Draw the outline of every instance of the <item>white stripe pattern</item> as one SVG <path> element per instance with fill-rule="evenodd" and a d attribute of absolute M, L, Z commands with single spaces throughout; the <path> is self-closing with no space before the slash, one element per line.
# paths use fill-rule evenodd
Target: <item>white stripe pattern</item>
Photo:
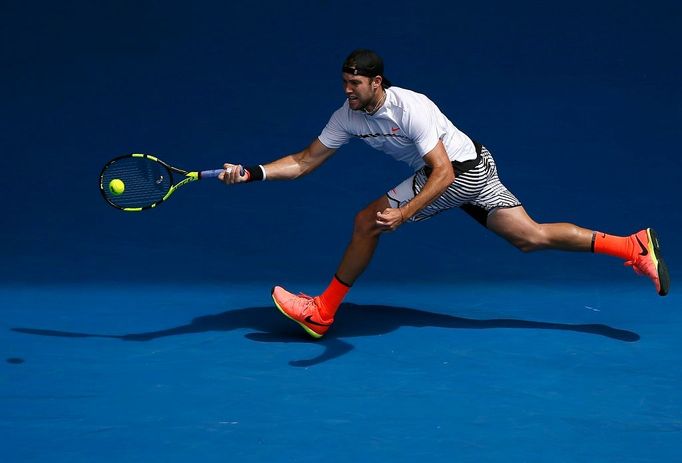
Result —
<path fill-rule="evenodd" d="M 481 160 L 477 166 L 466 172 L 459 174 L 456 179 L 440 197 L 413 216 L 411 221 L 419 221 L 427 219 L 443 211 L 467 204 L 480 208 L 488 213 L 499 207 L 513 207 L 521 205 L 518 199 L 503 185 L 499 179 L 495 162 L 490 152 L 484 147 L 481 154 Z M 416 172 L 412 178 L 413 197 L 421 191 L 428 179 L 423 168 Z M 389 199 L 393 199 L 395 203 L 403 205 L 413 198 L 392 198 L 389 191 Z"/>

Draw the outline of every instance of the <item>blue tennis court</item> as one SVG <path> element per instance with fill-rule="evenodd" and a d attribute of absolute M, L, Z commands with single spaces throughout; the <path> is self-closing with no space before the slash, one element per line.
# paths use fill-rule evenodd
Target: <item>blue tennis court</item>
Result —
<path fill-rule="evenodd" d="M 357 460 L 410 461 L 421 457 L 445 462 L 455 454 L 464 461 L 541 461 L 551 458 L 560 461 L 637 461 L 674 460 L 679 451 L 680 317 L 675 295 L 661 303 L 642 288 L 615 285 L 546 286 L 525 282 L 484 285 L 422 285 L 408 290 L 394 285 L 366 285 L 342 308 L 333 332 L 319 342 L 311 341 L 296 325 L 277 315 L 260 285 L 183 288 L 121 286 L 16 288 L 4 291 L 2 350 L 9 359 L 2 370 L 3 431 L 7 461 L 40 461 L 50 456 L 56 460 L 147 461 L 162 457 L 169 461 L 220 461 L 228 455 L 238 461 L 280 461 Z"/>
<path fill-rule="evenodd" d="M 5 70 L 0 75 L 4 90 L 2 153 L 8 175 L 1 187 L 5 205 L 0 234 L 3 250 L 0 280 L 0 456 L 3 462 L 305 461 L 648 462 L 677 461 L 682 453 L 682 305 L 675 276 L 681 258 L 679 196 L 680 64 L 676 57 L 682 13 L 678 3 L 574 2 L 543 9 L 532 3 L 457 5 L 450 2 L 396 3 L 371 7 L 297 1 L 287 5 L 156 2 L 6 4 L 3 24 Z M 269 293 L 273 285 L 317 295 L 331 279 L 351 234 L 354 214 L 409 175 L 409 170 L 359 142 L 351 142 L 314 174 L 296 181 L 226 186 L 210 180 L 188 186 L 155 210 L 128 214 L 109 207 L 98 194 L 98 173 L 108 159 L 131 152 L 150 153 L 190 170 L 220 168 L 225 161 L 255 165 L 304 148 L 344 100 L 338 74 L 345 54 L 360 45 L 381 51 L 392 83 L 428 94 L 461 130 L 479 139 L 494 153 L 502 179 L 538 221 L 568 221 L 609 233 L 628 234 L 647 226 L 657 229 L 673 281 L 669 296 L 659 297 L 648 279 L 635 275 L 616 258 L 586 253 L 521 253 L 457 210 L 383 236 L 375 259 L 345 300 L 329 333 L 316 342 L 276 310 Z"/>

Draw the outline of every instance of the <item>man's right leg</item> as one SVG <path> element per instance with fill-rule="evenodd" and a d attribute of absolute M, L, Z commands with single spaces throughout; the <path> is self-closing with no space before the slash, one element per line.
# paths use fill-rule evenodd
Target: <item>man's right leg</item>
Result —
<path fill-rule="evenodd" d="M 278 286 L 274 287 L 272 291 L 273 300 L 278 309 L 286 316 L 300 324 L 312 337 L 319 338 L 325 334 L 331 325 L 337 310 L 350 287 L 366 268 L 371 260 L 378 243 L 381 230 L 376 223 L 377 212 L 381 212 L 390 205 L 386 196 L 382 196 L 356 215 L 352 239 L 345 252 L 336 274 L 327 288 L 320 296 L 314 297 L 303 295 L 295 295 Z"/>

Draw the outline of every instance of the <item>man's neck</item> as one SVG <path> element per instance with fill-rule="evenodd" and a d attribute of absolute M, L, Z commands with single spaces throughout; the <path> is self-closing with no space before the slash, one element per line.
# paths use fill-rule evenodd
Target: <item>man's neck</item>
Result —
<path fill-rule="evenodd" d="M 372 115 L 376 113 L 381 107 L 385 101 L 386 97 L 386 91 L 381 86 L 375 97 L 373 101 L 364 109 L 366 113 Z"/>

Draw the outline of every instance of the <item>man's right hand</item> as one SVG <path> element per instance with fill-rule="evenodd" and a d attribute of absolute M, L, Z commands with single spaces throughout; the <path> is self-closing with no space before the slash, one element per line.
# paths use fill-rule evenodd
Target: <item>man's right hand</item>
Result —
<path fill-rule="evenodd" d="M 219 174 L 218 179 L 226 184 L 232 184 L 241 183 L 245 182 L 249 180 L 250 176 L 249 172 L 242 167 L 244 166 L 225 163 L 223 168 L 226 170 Z M 243 176 L 240 172 L 244 172 Z"/>

